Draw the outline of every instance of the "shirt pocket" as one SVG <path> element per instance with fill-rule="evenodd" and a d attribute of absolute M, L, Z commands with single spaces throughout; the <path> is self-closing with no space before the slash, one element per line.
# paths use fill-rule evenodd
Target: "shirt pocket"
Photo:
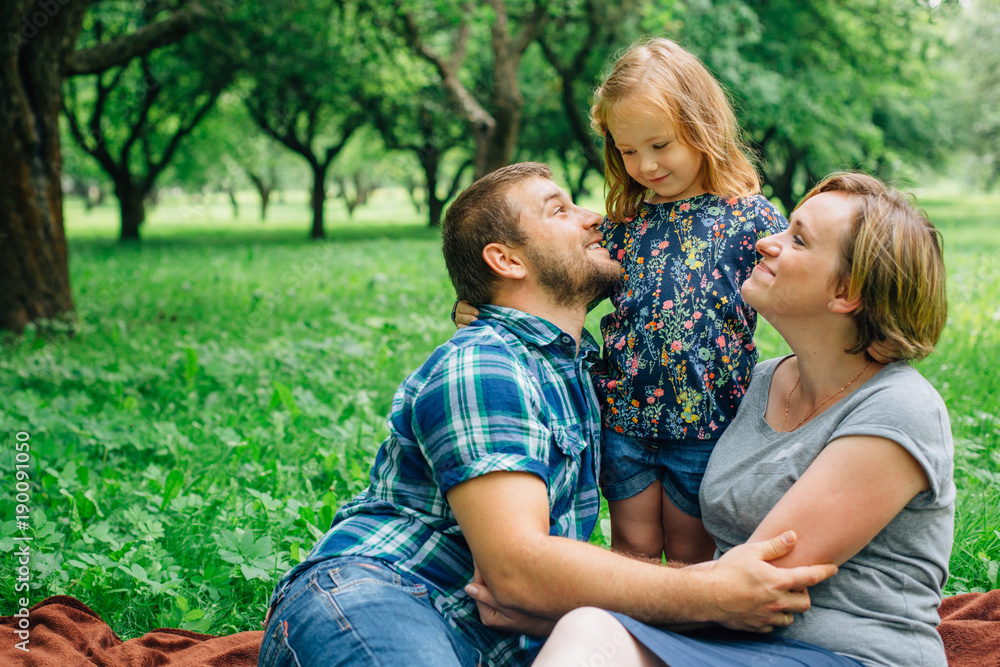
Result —
<path fill-rule="evenodd" d="M 790 458 L 778 460 L 761 461 L 747 471 L 753 477 L 749 477 L 747 481 L 754 480 L 756 487 L 766 489 L 780 497 L 789 490 L 799 477 L 800 473 Z"/>
<path fill-rule="evenodd" d="M 580 476 L 582 453 L 587 444 L 579 425 L 558 426 L 554 425 L 550 427 L 552 435 L 552 449 L 549 464 L 549 473 L 548 494 L 551 520 L 555 521 L 568 511 L 575 496 Z"/>

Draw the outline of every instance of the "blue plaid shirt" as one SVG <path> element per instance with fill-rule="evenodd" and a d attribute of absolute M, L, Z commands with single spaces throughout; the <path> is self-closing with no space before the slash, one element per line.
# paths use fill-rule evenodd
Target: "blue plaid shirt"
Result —
<path fill-rule="evenodd" d="M 595 527 L 599 509 L 598 495 L 600 414 L 589 371 L 599 349 L 585 329 L 578 353 L 573 338 L 545 320 L 506 307 L 482 306 L 479 319 L 436 349 L 427 361 L 404 381 L 395 395 L 389 417 L 389 436 L 382 444 L 370 473 L 370 487 L 339 509 L 330 529 L 305 560 L 283 577 L 278 589 L 316 563 L 337 556 L 365 556 L 381 559 L 401 575 L 427 585 L 435 608 L 494 665 L 530 665 L 543 640 L 491 630 L 481 624 L 474 602 L 462 589 L 473 577 L 473 557 L 444 495 L 452 486 L 494 471 L 530 472 L 544 481 L 548 489 L 551 535 L 586 541 Z"/>

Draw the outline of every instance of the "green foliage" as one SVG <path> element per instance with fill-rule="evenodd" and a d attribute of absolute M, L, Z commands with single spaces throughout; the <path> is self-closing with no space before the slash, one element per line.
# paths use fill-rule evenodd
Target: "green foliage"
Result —
<path fill-rule="evenodd" d="M 79 321 L 75 333 L 30 327 L 23 339 L 2 342 L 0 382 L 8 391 L 0 408 L 0 431 L 29 431 L 32 445 L 33 603 L 50 594 L 73 594 L 98 611 L 122 637 L 133 637 L 160 625 L 221 634 L 258 628 L 274 581 L 290 566 L 301 561 L 329 524 L 337 507 L 366 486 L 370 464 L 386 429 L 384 421 L 396 386 L 453 332 L 447 317 L 453 296 L 439 252 L 439 236 L 411 211 L 408 225 L 351 227 L 331 223 L 332 242 L 302 242 L 295 220 L 250 232 L 216 223 L 211 234 L 166 221 L 155 225 L 142 248 L 120 248 L 85 231 L 81 212 L 73 208 L 69 225 Z M 923 202 L 945 234 L 951 313 L 939 351 L 919 366 L 949 405 L 955 439 L 958 512 L 949 593 L 997 588 L 1000 557 L 1000 421 L 995 414 L 1000 376 L 990 370 L 1000 363 L 1000 237 L 991 222 L 998 198 Z M 14 548 L 13 497 L 0 496 L 4 554 Z M 757 338 L 764 358 L 785 351 L 774 331 L 762 324 Z M 0 571 L 0 609 L 11 609 L 16 598 L 12 571 Z M 611 532 L 604 509 L 593 542 L 606 545 Z M 13 446 L 0 449 L 0 470 L 13 471 Z M 607 304 L 587 319 L 594 334 Z M 401 208 L 402 196 L 383 213 Z M 169 217 L 168 202 L 156 214 Z"/>
<path fill-rule="evenodd" d="M 955 88 L 964 113 L 955 113 L 956 130 L 963 133 L 978 159 L 973 172 L 979 184 L 988 187 L 1000 186 L 1000 6 L 991 0 L 976 0 L 965 3 L 952 36 L 953 43 L 961 58 L 958 70 L 954 75 Z"/>
<path fill-rule="evenodd" d="M 72 135 L 82 150 L 92 155 L 101 168 L 114 178 L 126 178 L 148 189 L 172 158 L 179 138 L 188 133 L 231 80 L 236 67 L 237 52 L 220 46 L 223 39 L 214 24 L 207 22 L 200 30 L 171 45 L 134 59 L 99 75 L 67 78 L 65 86 L 66 112 L 64 117 L 73 128 Z M 86 15 L 78 49 L 89 48 L 134 29 L 163 19 L 172 9 L 169 3 L 155 2 L 144 3 L 106 2 L 95 6 Z"/>
<path fill-rule="evenodd" d="M 766 2 L 755 0 L 680 0 L 668 11 L 654 4 L 648 5 L 647 30 L 677 39 L 699 56 L 733 95 L 740 120 L 762 159 L 766 181 L 788 209 L 820 178 L 837 169 L 862 168 L 885 179 L 904 173 L 909 164 L 940 161 L 952 144 L 940 101 L 946 89 L 940 67 L 943 32 L 936 22 L 949 18 L 946 6 L 933 11 L 923 4 L 852 0 L 840 2 L 785 0 Z"/>
<path fill-rule="evenodd" d="M 303 557 L 329 524 L 336 508 L 366 486 L 368 467 L 385 432 L 384 418 L 397 383 L 450 334 L 451 291 L 439 255 L 437 234 L 418 227 L 398 226 L 384 235 L 370 229 L 335 229 L 342 241 L 325 244 L 231 236 L 208 242 L 150 236 L 146 248 L 122 251 L 103 241 L 70 241 L 79 320 L 75 337 L 31 328 L 21 340 L 4 345 L 0 376 L 8 394 L 0 410 L 0 428 L 9 434 L 25 429 L 32 437 L 33 601 L 58 592 L 76 596 L 99 611 L 122 636 L 133 636 L 160 625 L 220 633 L 257 628 L 276 577 Z M 9 609 L 15 597 L 11 570 L 0 574 L 0 608 Z M 16 529 L 6 522 L 0 549 L 9 553 Z M 7 493 L 0 501 L 3 519 L 13 518 L 13 498 Z M 13 471 L 12 447 L 0 451 L 0 467 Z"/>

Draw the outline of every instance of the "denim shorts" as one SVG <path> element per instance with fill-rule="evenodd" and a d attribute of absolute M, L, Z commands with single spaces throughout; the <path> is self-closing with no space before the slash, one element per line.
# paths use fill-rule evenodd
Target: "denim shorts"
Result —
<path fill-rule="evenodd" d="M 265 628 L 257 667 L 349 667 L 393 665 L 426 665 L 436 667 L 475 667 L 485 663 L 477 650 L 451 627 L 430 601 L 427 586 L 403 578 L 380 560 L 353 556 L 325 560 L 308 569 L 280 590 Z"/>
<path fill-rule="evenodd" d="M 623 500 L 636 495 L 658 480 L 662 483 L 666 495 L 676 507 L 689 516 L 700 518 L 699 493 L 701 483 L 709 458 L 717 440 L 682 440 L 638 438 L 603 428 L 601 446 L 602 456 L 600 485 L 606 499 L 612 501 Z"/>

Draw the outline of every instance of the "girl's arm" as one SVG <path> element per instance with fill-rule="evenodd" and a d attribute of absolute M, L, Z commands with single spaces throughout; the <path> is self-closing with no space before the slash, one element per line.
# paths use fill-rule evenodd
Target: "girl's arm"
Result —
<path fill-rule="evenodd" d="M 480 311 L 467 302 L 460 300 L 456 302 L 452 315 L 452 319 L 458 329 L 467 326 L 478 317 Z"/>
<path fill-rule="evenodd" d="M 924 470 L 913 456 L 893 440 L 875 436 L 852 436 L 837 439 L 828 444 L 763 520 L 748 541 L 757 541 L 773 537 L 792 529 L 800 536 L 793 552 L 773 561 L 776 566 L 787 567 L 819 563 L 833 563 L 839 566 L 859 552 L 919 493 L 929 488 L 929 480 Z"/>

